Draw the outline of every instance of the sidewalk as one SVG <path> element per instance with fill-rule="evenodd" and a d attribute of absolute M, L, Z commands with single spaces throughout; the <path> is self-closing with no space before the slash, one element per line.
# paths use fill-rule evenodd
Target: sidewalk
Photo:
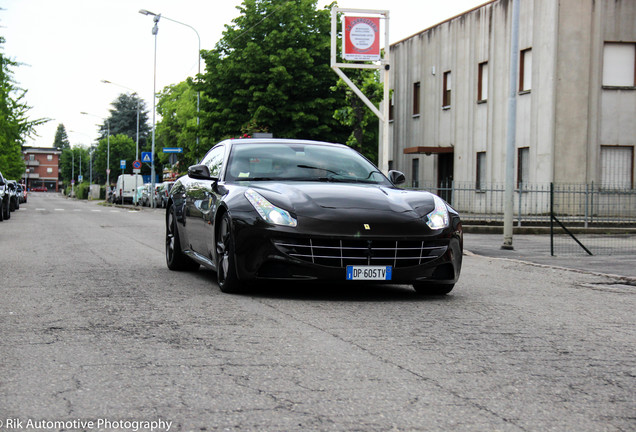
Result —
<path fill-rule="evenodd" d="M 513 234 L 513 244 L 514 250 L 505 250 L 501 248 L 503 241 L 503 234 L 488 234 L 464 233 L 464 248 L 465 252 L 483 256 L 524 261 L 544 265 L 572 269 L 587 272 L 615 275 L 636 283 L 636 254 L 604 255 L 589 256 L 582 250 L 577 254 L 569 254 L 561 256 L 550 256 L 550 236 L 543 234 Z"/>

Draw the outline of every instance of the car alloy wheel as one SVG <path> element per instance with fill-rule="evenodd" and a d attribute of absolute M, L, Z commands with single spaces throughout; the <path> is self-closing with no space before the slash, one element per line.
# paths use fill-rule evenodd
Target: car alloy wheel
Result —
<path fill-rule="evenodd" d="M 167 265 L 170 270 L 180 271 L 181 270 L 196 270 L 199 268 L 199 264 L 193 261 L 182 252 L 179 239 L 179 235 L 174 207 L 172 207 L 167 211 L 166 222 L 166 259 Z"/>
<path fill-rule="evenodd" d="M 229 214 L 225 213 L 221 221 L 217 234 L 216 248 L 217 256 L 217 279 L 220 290 L 226 293 L 235 293 L 241 291 L 241 285 L 236 274 L 234 258 L 234 246 L 231 228 L 231 220 Z"/>

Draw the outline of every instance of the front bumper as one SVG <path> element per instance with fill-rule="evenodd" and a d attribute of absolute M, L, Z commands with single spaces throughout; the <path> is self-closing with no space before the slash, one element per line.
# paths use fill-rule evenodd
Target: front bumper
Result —
<path fill-rule="evenodd" d="M 237 276 L 246 282 L 261 280 L 336 281 L 345 281 L 347 265 L 380 265 L 393 267 L 391 281 L 379 281 L 386 283 L 414 283 L 432 281 L 439 283 L 456 283 L 461 271 L 463 247 L 461 223 L 455 221 L 454 227 L 428 236 L 391 237 L 355 236 L 329 236 L 312 233 L 304 234 L 284 232 L 267 226 L 246 226 L 235 231 Z"/>

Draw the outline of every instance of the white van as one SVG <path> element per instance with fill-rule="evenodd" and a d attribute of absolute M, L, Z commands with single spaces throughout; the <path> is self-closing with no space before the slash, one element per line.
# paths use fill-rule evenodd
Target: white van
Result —
<path fill-rule="evenodd" d="M 118 175 L 117 184 L 113 193 L 113 202 L 118 204 L 127 203 L 133 203 L 136 193 L 137 187 L 144 184 L 142 175 L 138 174 L 131 175 L 131 174 Z"/>

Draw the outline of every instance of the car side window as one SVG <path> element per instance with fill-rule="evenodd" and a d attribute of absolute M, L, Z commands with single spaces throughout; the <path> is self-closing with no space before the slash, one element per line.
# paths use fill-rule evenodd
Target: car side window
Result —
<path fill-rule="evenodd" d="M 221 146 L 214 147 L 205 157 L 201 163 L 207 165 L 211 176 L 215 178 L 219 177 L 223 166 L 223 162 L 225 150 L 225 146 L 219 145 Z"/>

